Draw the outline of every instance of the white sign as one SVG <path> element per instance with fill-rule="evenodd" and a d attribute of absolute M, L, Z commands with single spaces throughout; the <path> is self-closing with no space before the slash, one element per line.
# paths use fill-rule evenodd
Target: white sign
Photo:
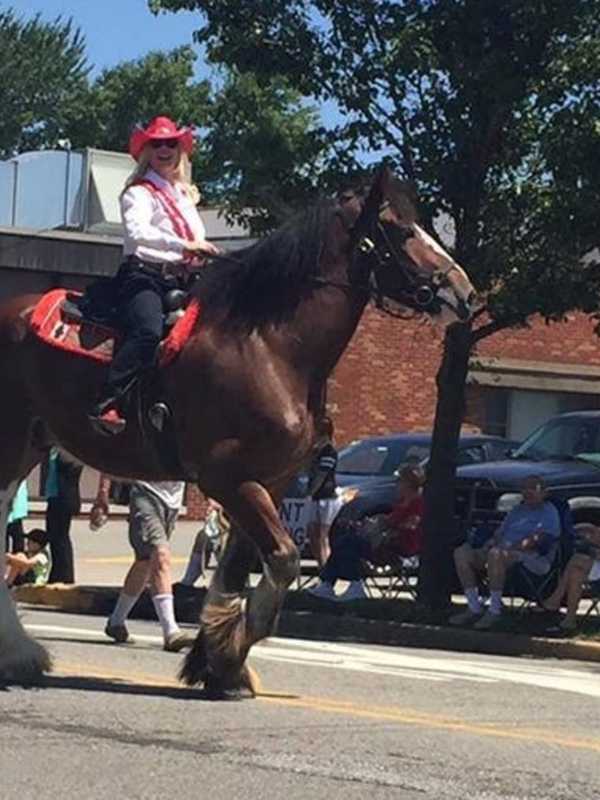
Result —
<path fill-rule="evenodd" d="M 308 525 L 310 521 L 313 503 L 311 499 L 291 499 L 287 498 L 282 501 L 279 510 L 279 514 L 283 524 L 299 549 L 303 548 L 308 538 Z"/>

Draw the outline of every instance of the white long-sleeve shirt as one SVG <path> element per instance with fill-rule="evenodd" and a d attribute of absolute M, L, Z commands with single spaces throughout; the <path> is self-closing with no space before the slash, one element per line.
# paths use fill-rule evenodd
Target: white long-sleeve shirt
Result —
<path fill-rule="evenodd" d="M 125 231 L 123 252 L 125 257 L 133 255 L 144 261 L 160 263 L 165 262 L 175 263 L 181 261 L 187 241 L 177 235 L 172 222 L 163 206 L 150 190 L 142 185 L 135 185 L 128 188 L 121 198 L 121 213 Z M 164 179 L 150 168 L 143 177 L 162 190 L 166 191 L 175 201 L 178 208 L 190 227 L 195 239 L 203 241 L 206 237 L 205 226 L 192 200 L 178 183 L 174 185 Z"/>

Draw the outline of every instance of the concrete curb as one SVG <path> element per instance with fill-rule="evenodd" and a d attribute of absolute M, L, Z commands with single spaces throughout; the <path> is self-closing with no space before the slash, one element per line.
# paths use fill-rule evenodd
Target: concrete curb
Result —
<path fill-rule="evenodd" d="M 397 621 L 373 616 L 376 603 L 382 612 L 389 611 L 389 602 L 373 600 L 352 604 L 355 608 L 335 606 L 336 613 L 313 600 L 301 597 L 299 592 L 290 592 L 279 622 L 278 633 L 287 637 L 384 645 L 397 645 L 419 648 L 511 656 L 525 655 L 595 662 L 600 662 L 600 642 L 580 639 L 555 639 L 501 632 L 485 632 Z M 53 608 L 65 612 L 96 615 L 109 615 L 120 591 L 117 587 L 54 584 L 46 586 L 21 585 L 14 590 L 15 599 L 23 603 Z M 175 594 L 177 618 L 182 622 L 196 623 L 206 593 L 204 589 L 183 589 L 179 586 Z M 150 596 L 145 593 L 136 604 L 131 616 L 140 619 L 156 619 Z M 369 604 L 370 617 L 360 615 L 365 602 Z"/>

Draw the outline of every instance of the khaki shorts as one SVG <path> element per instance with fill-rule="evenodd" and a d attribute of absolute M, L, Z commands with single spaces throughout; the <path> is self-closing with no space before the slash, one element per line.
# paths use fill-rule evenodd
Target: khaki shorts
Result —
<path fill-rule="evenodd" d="M 175 526 L 178 510 L 168 508 L 157 496 L 136 485 L 131 486 L 129 522 L 129 540 L 138 560 L 148 560 L 158 546 L 168 544 Z"/>

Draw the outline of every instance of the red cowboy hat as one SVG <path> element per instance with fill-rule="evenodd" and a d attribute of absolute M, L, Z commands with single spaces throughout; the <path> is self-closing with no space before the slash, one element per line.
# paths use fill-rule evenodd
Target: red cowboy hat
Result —
<path fill-rule="evenodd" d="M 194 145 L 193 133 L 190 128 L 183 128 L 178 129 L 176 124 L 169 117 L 163 116 L 158 116 L 153 118 L 145 129 L 140 127 L 136 128 L 131 135 L 129 142 L 129 152 L 137 162 L 143 149 L 149 141 L 160 139 L 175 139 L 179 140 L 181 148 L 185 153 L 189 155 L 193 149 Z"/>

